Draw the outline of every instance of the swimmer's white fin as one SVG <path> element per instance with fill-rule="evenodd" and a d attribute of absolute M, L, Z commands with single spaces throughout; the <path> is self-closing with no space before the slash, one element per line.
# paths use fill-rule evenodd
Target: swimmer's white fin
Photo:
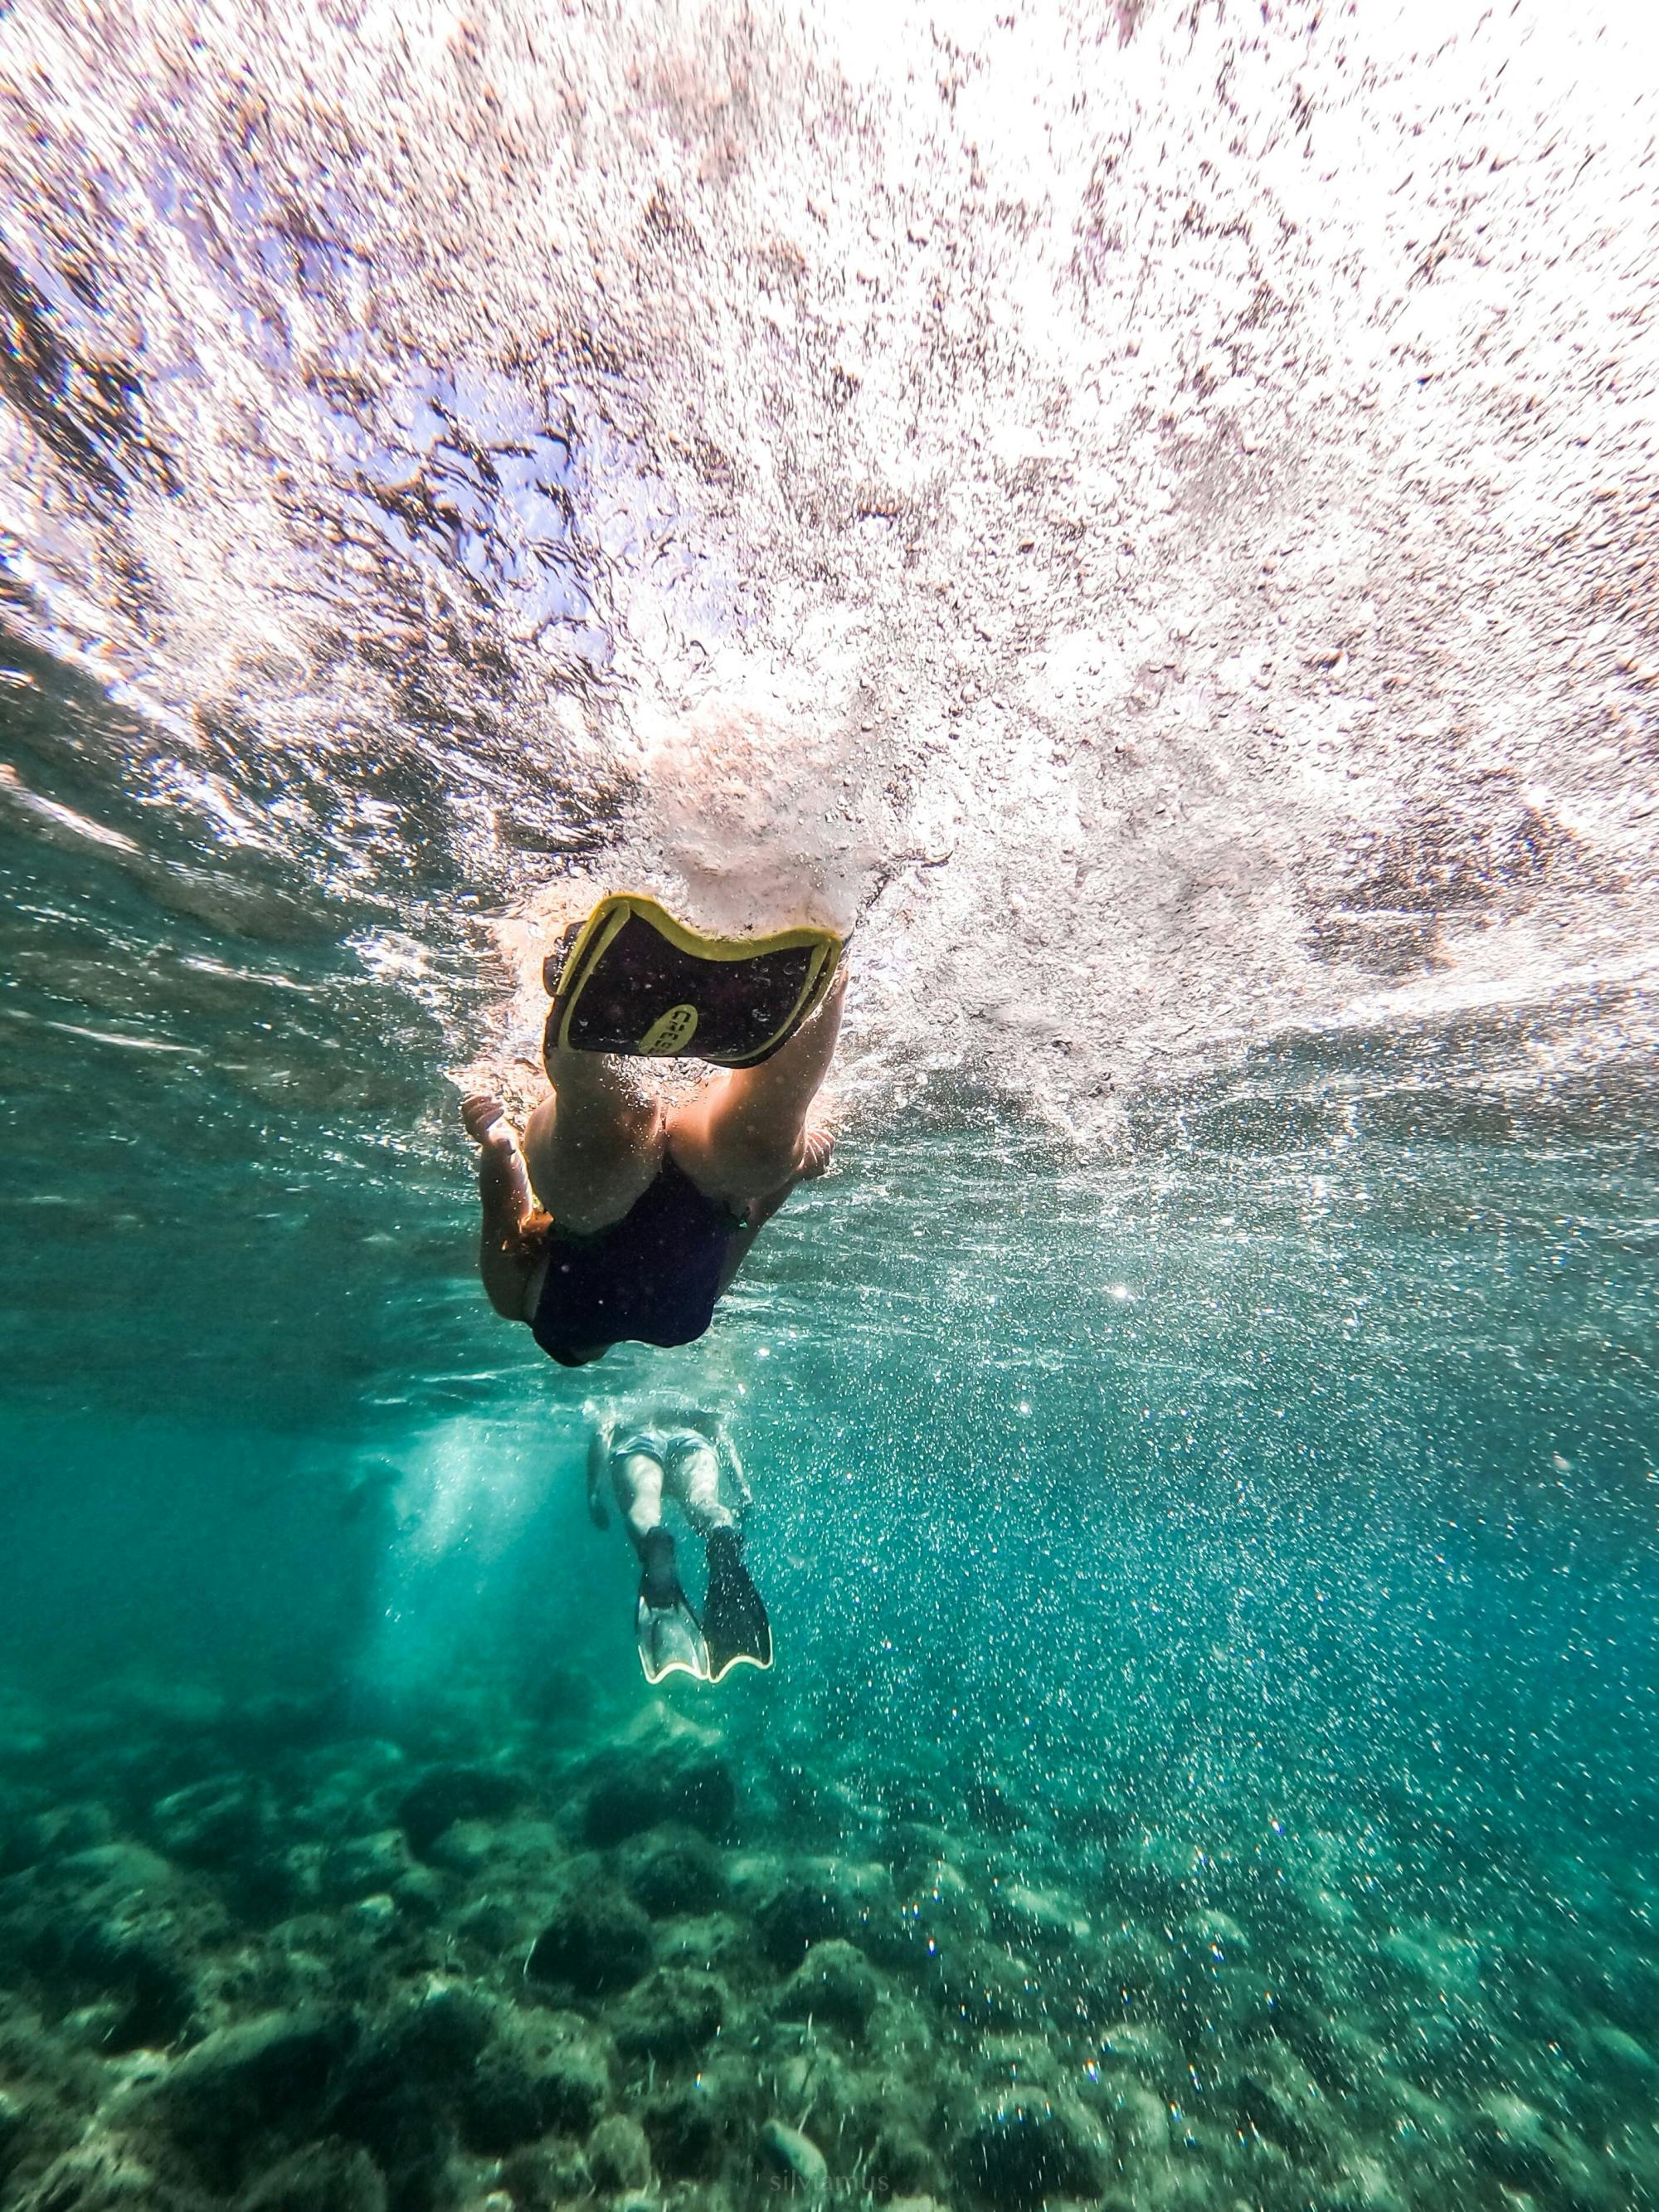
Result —
<path fill-rule="evenodd" d="M 757 1065 L 781 1048 L 819 1005 L 838 968 L 844 940 L 827 930 L 806 927 L 739 939 L 707 937 L 688 927 L 647 896 L 625 893 L 608 895 L 544 963 L 544 981 L 554 1001 L 546 1029 L 548 1046 L 632 1056 L 688 1057 L 732 1068 Z"/>
<path fill-rule="evenodd" d="M 636 1644 L 646 1680 L 653 1686 L 675 1672 L 684 1672 L 698 1680 L 710 1680 L 709 1653 L 701 1628 L 678 1581 L 672 1538 L 659 1526 L 644 1537 L 641 1546 L 641 1577 L 635 1611 Z"/>

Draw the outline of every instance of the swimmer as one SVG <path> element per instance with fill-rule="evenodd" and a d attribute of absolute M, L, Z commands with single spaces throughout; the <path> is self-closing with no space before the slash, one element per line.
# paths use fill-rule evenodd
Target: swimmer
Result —
<path fill-rule="evenodd" d="M 585 1366 L 625 1340 L 671 1347 L 699 1339 L 757 1234 L 800 1182 L 823 1176 L 830 1162 L 831 1138 L 808 1118 L 830 1064 L 839 1030 L 846 970 L 842 964 L 814 1013 L 769 1057 L 756 1066 L 713 1070 L 690 1097 L 670 1107 L 649 1088 L 648 1062 L 557 1044 L 550 1020 L 543 1057 L 552 1094 L 529 1115 L 521 1141 L 495 1097 L 473 1094 L 462 1103 L 464 1126 L 480 1150 L 478 1172 L 483 1217 L 480 1267 L 485 1291 L 497 1313 L 529 1326 L 539 1346 L 562 1367 Z"/>
<path fill-rule="evenodd" d="M 737 1663 L 770 1667 L 773 1641 L 766 1610 L 742 1560 L 742 1523 L 752 1498 L 734 1443 L 723 1419 L 683 1396 L 671 1395 L 583 1408 L 591 1425 L 587 1469 L 588 1511 L 598 1527 L 608 1526 L 607 1487 L 617 1503 L 642 1570 L 635 1607 L 635 1637 L 642 1668 L 653 1684 L 678 1670 L 715 1682 Z M 676 1502 L 707 1548 L 708 1588 L 702 1621 L 692 1611 L 678 1577 L 675 1542 L 662 1517 L 665 1497 Z"/>

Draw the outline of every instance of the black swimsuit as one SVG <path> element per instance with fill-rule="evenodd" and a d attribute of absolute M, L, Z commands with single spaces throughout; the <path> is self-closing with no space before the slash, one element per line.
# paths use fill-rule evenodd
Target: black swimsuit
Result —
<path fill-rule="evenodd" d="M 556 1362 L 573 1365 L 600 1346 L 627 1340 L 666 1347 L 690 1343 L 708 1328 L 733 1238 L 744 1224 L 726 1206 L 703 1194 L 665 1153 L 655 1179 L 622 1219 L 588 1237 L 554 1228 L 550 1237 L 548 1268 L 531 1327 L 537 1341 Z"/>

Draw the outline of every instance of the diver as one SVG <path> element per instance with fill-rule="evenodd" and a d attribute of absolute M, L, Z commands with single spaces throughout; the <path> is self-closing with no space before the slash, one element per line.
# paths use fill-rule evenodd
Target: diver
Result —
<path fill-rule="evenodd" d="M 645 1677 L 653 1685 L 677 1670 L 716 1682 L 736 1664 L 770 1667 L 773 1639 L 766 1610 L 743 1561 L 741 1524 L 753 1498 L 729 1431 L 721 1417 L 678 1395 L 583 1408 L 591 1425 L 587 1465 L 587 1504 L 596 1527 L 607 1527 L 606 1487 L 614 1498 L 641 1567 L 635 1613 L 636 1642 Z M 702 1620 L 693 1612 L 679 1580 L 675 1541 L 663 1518 L 665 1498 L 674 1500 L 707 1549 L 708 1585 Z"/>
<path fill-rule="evenodd" d="M 475 1093 L 462 1103 L 464 1126 L 480 1149 L 481 1274 L 495 1311 L 529 1327 L 542 1350 L 565 1368 L 588 1364 L 624 1340 L 674 1347 L 698 1339 L 761 1229 L 799 1183 L 825 1173 L 832 1139 L 807 1119 L 835 1054 L 847 972 L 838 946 L 819 983 L 796 991 L 796 970 L 785 981 L 794 1018 L 782 1020 L 756 1064 L 733 1065 L 718 1059 L 719 986 L 759 992 L 744 969 L 763 967 L 761 958 L 691 961 L 678 947 L 708 945 L 645 900 L 631 902 L 678 936 L 664 957 L 678 958 L 667 992 L 705 990 L 708 1015 L 687 1055 L 713 1060 L 715 1068 L 690 1096 L 671 1104 L 655 1093 L 636 1055 L 661 1049 L 653 1041 L 667 1021 L 697 1026 L 694 1004 L 675 1005 L 638 1044 L 573 1046 L 569 984 L 556 985 L 542 1055 L 552 1093 L 529 1115 L 520 1142 L 497 1097 Z M 597 981 L 576 1012 L 618 1002 L 635 979 L 595 969 Z M 585 930 L 624 901 L 603 902 Z M 705 986 L 698 969 L 715 969 L 715 986 Z M 666 940 L 647 934 L 647 957 Z"/>

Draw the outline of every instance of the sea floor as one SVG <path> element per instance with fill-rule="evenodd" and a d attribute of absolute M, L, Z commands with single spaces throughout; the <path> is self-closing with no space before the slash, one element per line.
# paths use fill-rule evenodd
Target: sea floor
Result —
<path fill-rule="evenodd" d="M 1543 1854 L 1482 1812 L 1407 1796 L 1286 1814 L 1237 1834 L 1140 1817 L 1150 1799 L 1106 1759 L 1055 1793 L 1021 1803 L 968 1747 L 941 1741 L 934 1761 L 799 1723 L 721 1730 L 713 1699 L 640 1698 L 601 1708 L 577 1676 L 551 1681 L 534 1713 L 459 1692 L 388 1735 L 349 1725 L 331 1700 L 132 1689 L 78 1711 L 11 1707 L 0 1730 L 0 2202 L 20 2210 L 380 2212 L 380 2207 L 536 2212 L 569 2203 L 732 2209 L 779 2198 L 978 2209 L 1060 2204 L 1340 2212 L 1599 2212 L 1659 2204 L 1659 1887 L 1632 1851 L 1569 1831 Z"/>

